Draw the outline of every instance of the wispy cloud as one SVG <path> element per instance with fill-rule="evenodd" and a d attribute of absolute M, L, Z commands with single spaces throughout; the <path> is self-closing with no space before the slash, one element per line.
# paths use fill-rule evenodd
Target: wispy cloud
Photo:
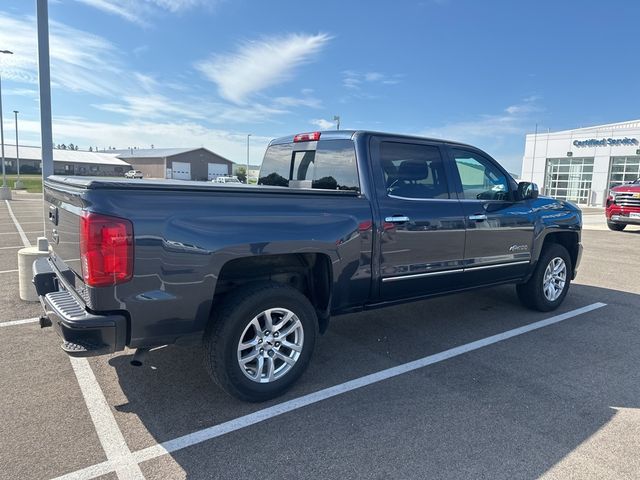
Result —
<path fill-rule="evenodd" d="M 298 107 L 319 108 L 323 105 L 319 98 L 314 95 L 313 90 L 304 88 L 299 96 L 289 96 L 277 97 L 273 99 L 273 104 L 277 106 L 286 108 L 291 107 Z"/>
<path fill-rule="evenodd" d="M 274 117 L 288 112 L 288 110 L 275 104 L 270 106 L 255 102 L 245 106 L 238 106 L 219 102 L 207 101 L 194 97 L 187 97 L 182 100 L 176 100 L 161 94 L 148 92 L 135 95 L 126 95 L 119 102 L 101 103 L 91 104 L 97 109 L 126 116 L 131 118 L 143 120 L 194 120 L 205 121 L 211 124 L 234 124 L 247 122 L 268 121 Z"/>
<path fill-rule="evenodd" d="M 310 122 L 311 124 L 316 126 L 323 130 L 335 129 L 335 123 L 325 119 L 319 118 L 321 119 L 312 119 Z"/>
<path fill-rule="evenodd" d="M 121 86 L 123 82 L 114 46 L 104 38 L 68 26 L 53 20 L 50 24 L 51 71 L 53 86 L 77 92 L 91 93 L 96 95 L 117 94 L 122 91 L 116 85 Z M 13 17 L 8 14 L 0 13 L 0 45 L 11 45 L 14 55 L 3 55 L 0 60 L 4 77 L 9 79 L 32 84 L 37 83 L 37 52 L 35 19 L 31 16 L 23 17 Z"/>
<path fill-rule="evenodd" d="M 477 145 L 494 155 L 505 167 L 517 173 L 520 169 L 524 136 L 532 127 L 544 110 L 540 103 L 541 98 L 537 96 L 530 96 L 496 113 L 488 113 L 461 120 L 444 123 L 442 126 L 430 127 L 418 132 L 419 135 L 441 138 Z"/>
<path fill-rule="evenodd" d="M 246 134 L 233 132 L 222 129 L 209 128 L 195 122 L 154 122 L 132 119 L 128 121 L 116 124 L 92 121 L 84 118 L 68 117 L 54 117 L 53 122 L 54 141 L 72 141 L 83 149 L 90 146 L 124 148 L 135 147 L 147 148 L 151 145 L 183 147 L 205 146 L 233 161 L 240 162 L 246 161 Z M 34 120 L 21 120 L 20 125 L 23 141 L 37 143 L 39 138 L 39 122 Z M 259 164 L 270 138 L 253 135 L 251 139 L 251 162 Z M 6 128 L 13 128 L 10 124 Z"/>
<path fill-rule="evenodd" d="M 480 115 L 474 118 L 446 123 L 442 126 L 427 128 L 420 133 L 424 135 L 441 137 L 453 140 L 472 142 L 480 138 L 491 138 L 498 139 L 505 136 L 524 134 L 530 127 L 532 114 L 544 110 L 538 103 L 539 96 L 525 98 L 520 102 L 509 106 L 499 113 Z"/>
<path fill-rule="evenodd" d="M 295 71 L 299 66 L 312 60 L 317 53 L 324 48 L 331 38 L 328 34 L 309 35 L 303 34 L 292 34 L 284 37 L 270 37 L 257 41 L 246 42 L 238 46 L 235 52 L 222 55 L 215 55 L 208 59 L 197 63 L 195 67 L 203 73 L 205 77 L 217 85 L 219 94 L 222 98 L 237 104 L 243 104 L 254 94 L 290 79 Z"/>
<path fill-rule="evenodd" d="M 101 110 L 125 115 L 138 118 L 156 119 L 160 118 L 175 117 L 195 119 L 201 119 L 206 118 L 205 113 L 196 105 L 195 107 L 181 102 L 176 102 L 161 94 L 147 94 L 145 95 L 125 95 L 120 103 L 111 103 L 93 104 L 93 106 Z"/>
<path fill-rule="evenodd" d="M 6 89 L 6 88 L 2 90 L 2 94 L 8 96 L 20 96 L 37 98 L 39 92 L 35 89 L 29 88 L 12 88 Z"/>
<path fill-rule="evenodd" d="M 404 75 L 398 74 L 389 75 L 379 72 L 372 71 L 368 72 L 360 72 L 349 70 L 342 72 L 343 76 L 343 86 L 351 90 L 359 90 L 368 84 L 372 85 L 376 84 L 381 85 L 394 85 L 400 83 Z"/>
<path fill-rule="evenodd" d="M 259 94 L 264 89 L 288 78 L 306 61 L 306 56 L 317 52 L 330 40 L 328 35 L 294 35 L 269 39 L 244 45 L 235 54 L 215 59 L 228 68 L 220 78 L 220 86 L 229 95 L 219 98 L 211 93 L 205 82 L 193 82 L 193 71 L 164 78 L 153 72 L 138 72 L 130 66 L 115 44 L 104 38 L 53 20 L 50 25 L 52 85 L 54 89 L 83 94 L 77 102 L 79 115 L 90 116 L 95 113 L 85 109 L 92 108 L 111 114 L 112 121 L 94 121 L 90 118 L 58 117 L 54 119 L 54 132 L 57 141 L 90 145 L 141 146 L 150 144 L 172 146 L 209 144 L 224 155 L 246 147 L 246 133 L 234 136 L 229 125 L 277 122 L 279 117 L 301 108 L 320 108 L 322 104 L 313 90 L 303 89 L 286 96 L 271 97 Z M 7 82 L 4 94 L 30 96 L 37 100 L 37 65 L 36 26 L 34 17 L 0 12 L 0 45 L 10 45 L 15 55 L 0 55 L 0 69 Z M 25 112 L 20 126 L 26 137 L 37 143 L 38 123 Z M 234 90 L 233 77 L 236 73 L 241 81 L 240 90 Z M 259 142 L 255 135 L 252 139 L 252 154 Z M 257 67 L 243 65 L 243 60 L 250 62 L 257 61 Z M 168 2 L 161 8 L 172 9 Z"/>
<path fill-rule="evenodd" d="M 199 7 L 210 8 L 219 2 L 212 0 L 76 0 L 76 1 L 100 10 L 107 13 L 118 16 L 132 23 L 144 26 L 149 25 L 148 18 L 152 15 L 157 14 L 163 11 L 169 12 L 174 14 Z"/>

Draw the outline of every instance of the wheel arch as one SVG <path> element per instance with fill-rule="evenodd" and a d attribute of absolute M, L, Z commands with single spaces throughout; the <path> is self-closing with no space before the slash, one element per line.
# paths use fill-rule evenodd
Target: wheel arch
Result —
<path fill-rule="evenodd" d="M 568 252 L 571 260 L 572 278 L 575 276 L 577 266 L 579 261 L 580 251 L 580 232 L 573 230 L 556 230 L 550 231 L 538 242 L 539 247 L 536 250 L 534 259 L 535 258 L 536 264 L 541 254 L 548 245 L 553 244 L 558 244 L 564 247 Z"/>
<path fill-rule="evenodd" d="M 307 297 L 317 312 L 319 332 L 324 333 L 328 327 L 330 316 L 333 279 L 333 271 L 330 257 L 326 253 L 316 252 L 307 252 L 303 253 L 293 253 L 252 256 L 232 259 L 223 264 L 217 279 L 215 291 L 213 295 L 212 312 L 216 307 L 217 303 L 229 292 L 248 284 L 267 281 L 291 285 Z"/>

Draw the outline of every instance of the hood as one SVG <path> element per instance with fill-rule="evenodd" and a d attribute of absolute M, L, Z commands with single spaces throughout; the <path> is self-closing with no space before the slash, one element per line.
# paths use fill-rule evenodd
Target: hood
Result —
<path fill-rule="evenodd" d="M 640 194 L 640 183 L 635 183 L 637 184 L 629 184 L 621 185 L 611 188 L 611 190 L 618 193 L 629 192 L 639 192 Z"/>

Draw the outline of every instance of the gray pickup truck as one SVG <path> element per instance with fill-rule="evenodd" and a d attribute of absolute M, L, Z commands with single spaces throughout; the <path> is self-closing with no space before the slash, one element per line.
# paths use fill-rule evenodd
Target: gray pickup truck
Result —
<path fill-rule="evenodd" d="M 446 141 L 366 131 L 311 132 L 277 139 L 267 147 L 257 186 L 174 181 L 132 180 L 52 176 L 47 179 L 44 190 L 48 237 L 53 253 L 34 264 L 34 283 L 44 305 L 43 326 L 53 325 L 63 340 L 62 349 L 72 356 L 93 356 L 136 347 L 135 361 L 151 347 L 169 344 L 203 344 L 206 365 L 214 381 L 234 397 L 259 402 L 279 395 L 297 380 L 308 365 L 318 334 L 325 331 L 332 316 L 504 283 L 513 283 L 524 306 L 543 311 L 555 309 L 564 300 L 581 258 L 581 213 L 573 204 L 539 196 L 535 183 L 517 182 L 489 155 L 472 146 Z"/>

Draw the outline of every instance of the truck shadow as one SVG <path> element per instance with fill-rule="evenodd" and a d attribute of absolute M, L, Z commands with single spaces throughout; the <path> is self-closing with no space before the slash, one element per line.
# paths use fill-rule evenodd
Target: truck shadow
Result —
<path fill-rule="evenodd" d="M 615 446 L 621 456 L 626 448 L 618 444 L 599 445 L 599 432 L 620 427 L 613 421 L 621 408 L 640 408 L 640 375 L 636 367 L 640 358 L 640 325 L 637 320 L 640 295 L 575 283 L 559 314 L 596 302 L 608 303 L 608 307 L 464 355 L 255 425 L 154 460 L 165 469 L 157 476 L 197 478 L 317 478 L 482 478 L 532 478 L 542 475 L 576 451 L 599 452 Z M 310 368 L 295 387 L 281 398 L 260 404 L 247 404 L 231 398 L 211 383 L 203 366 L 200 349 L 167 347 L 150 353 L 143 367 L 130 367 L 130 355 L 113 356 L 110 360 L 126 402 L 115 406 L 117 419 L 132 452 L 179 437 L 339 383 L 556 315 L 528 311 L 520 307 L 512 288 L 507 286 L 336 318 L 320 340 Z M 603 462 L 608 455 L 598 454 Z"/>

